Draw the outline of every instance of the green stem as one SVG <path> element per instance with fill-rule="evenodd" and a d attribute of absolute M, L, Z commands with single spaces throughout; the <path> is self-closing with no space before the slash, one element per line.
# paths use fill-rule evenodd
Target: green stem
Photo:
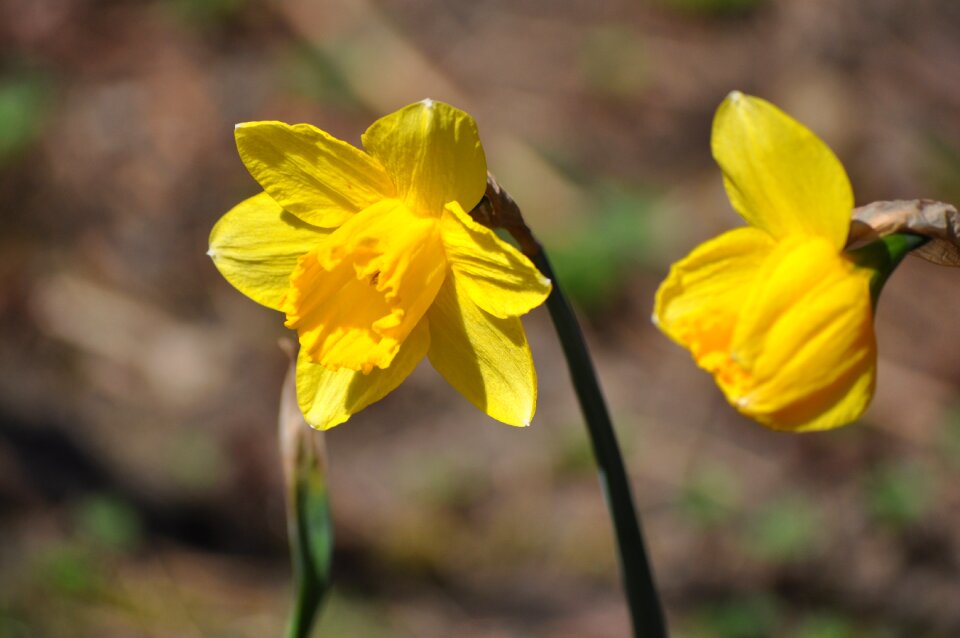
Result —
<path fill-rule="evenodd" d="M 310 578 L 296 578 L 295 583 L 296 591 L 285 636 L 289 638 L 309 638 L 319 607 L 319 600 L 323 597 L 317 593 L 318 587 L 316 583 L 308 582 Z"/>
<path fill-rule="evenodd" d="M 299 501 L 299 514 L 290 523 L 290 543 L 294 574 L 295 595 L 285 638 L 308 638 L 329 587 L 329 549 L 332 545 L 332 531 L 330 522 L 329 505 L 324 486 L 302 484 L 297 486 L 297 494 L 293 496 Z M 320 548 L 319 556 L 314 554 Z"/>
<path fill-rule="evenodd" d="M 905 233 L 895 233 L 878 239 L 860 248 L 850 251 L 849 255 L 859 267 L 873 269 L 874 273 L 870 282 L 870 290 L 875 312 L 881 290 L 892 273 L 906 255 L 911 251 L 922 246 L 929 241 L 928 237 Z"/>
<path fill-rule="evenodd" d="M 607 501 L 616 535 L 622 576 L 634 631 L 635 638 L 661 638 L 667 636 L 667 629 L 633 500 L 630 486 L 614 430 L 581 329 L 571 306 L 561 290 L 547 257 L 541 246 L 536 244 L 534 250 L 527 246 L 525 251 L 542 273 L 553 281 L 553 289 L 547 301 L 548 309 L 563 348 L 580 406 L 586 421 L 599 471 L 599 476 Z"/>

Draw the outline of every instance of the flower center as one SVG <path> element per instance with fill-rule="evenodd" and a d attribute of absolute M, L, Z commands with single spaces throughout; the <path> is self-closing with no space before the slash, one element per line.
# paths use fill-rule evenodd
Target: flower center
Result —
<path fill-rule="evenodd" d="M 301 345 L 314 361 L 332 370 L 344 368 L 365 373 L 389 366 L 406 337 L 421 319 L 437 294 L 446 272 L 446 259 L 440 238 L 437 220 L 416 215 L 397 200 L 384 200 L 355 215 L 314 250 L 301 257 L 290 279 L 290 287 L 281 308 L 287 315 L 286 327 L 297 329 Z"/>

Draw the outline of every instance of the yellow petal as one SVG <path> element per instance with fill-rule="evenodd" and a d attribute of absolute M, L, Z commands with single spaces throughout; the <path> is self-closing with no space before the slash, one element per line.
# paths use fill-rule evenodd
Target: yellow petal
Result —
<path fill-rule="evenodd" d="M 401 384 L 409 375 L 426 354 L 430 343 L 429 329 L 424 320 L 410 334 L 401 347 L 392 364 L 387 369 L 375 369 L 368 374 L 344 369 L 332 371 L 312 360 L 310 356 L 301 349 L 297 362 L 296 382 L 298 402 L 307 422 L 317 429 L 329 429 L 348 420 L 350 416 L 382 398 Z"/>
<path fill-rule="evenodd" d="M 529 259 L 511 245 L 499 239 L 493 231 L 474 221 L 457 202 L 451 202 L 445 209 L 441 224 L 441 236 L 450 267 L 470 299 L 488 313 L 498 317 L 519 316 L 544 302 L 551 291 L 551 281 L 542 275 Z"/>
<path fill-rule="evenodd" d="M 273 309 L 277 309 L 288 288 L 290 275 L 296 266 L 299 257 L 313 249 L 325 238 L 329 231 L 309 225 L 284 210 L 266 193 L 261 193 L 242 202 L 225 214 L 212 229 L 209 240 L 209 254 L 220 272 L 236 288 L 255 301 Z"/>
<path fill-rule="evenodd" d="M 281 307 L 287 315 L 286 327 L 297 329 L 301 347 L 316 362 L 335 370 L 341 367 L 368 372 L 374 367 L 385 368 L 390 365 L 401 344 L 432 303 L 447 270 L 437 219 L 414 214 L 397 200 L 383 200 L 353 217 L 335 231 L 315 250 L 302 256 L 290 278 L 290 290 Z"/>
<path fill-rule="evenodd" d="M 808 129 L 767 101 L 734 91 L 721 104 L 715 116 L 711 143 L 714 156 L 724 174 L 724 183 L 733 207 L 752 225 L 765 230 L 778 239 L 792 235 L 820 236 L 826 239 L 839 251 L 846 242 L 853 205 L 852 190 L 844 168 L 831 150 Z"/>
<path fill-rule="evenodd" d="M 746 302 L 761 271 L 761 267 L 776 244 L 771 237 L 759 229 L 747 227 L 729 231 L 698 246 L 685 258 L 673 265 L 668 276 L 657 291 L 653 318 L 656 325 L 675 341 L 689 350 L 699 365 L 712 373 L 727 359 L 732 335 L 742 307 Z"/>
<path fill-rule="evenodd" d="M 537 380 L 532 358 L 521 322 L 517 317 L 498 318 L 485 312 L 472 302 L 460 283 L 460 279 L 456 275 L 447 277 L 427 315 L 430 321 L 431 341 L 429 356 L 432 365 L 457 390 L 472 403 L 491 417 L 509 425 L 528 426 L 534 415 L 537 390 Z"/>
<path fill-rule="evenodd" d="M 362 144 L 385 168 L 397 187 L 398 195 L 412 209 L 439 216 L 446 202 L 457 201 L 468 211 L 480 201 L 486 186 L 486 164 L 484 152 L 480 142 L 475 121 L 466 113 L 444 103 L 425 100 L 401 109 L 374 122 L 362 136 Z"/>
<path fill-rule="evenodd" d="M 745 305 L 731 343 L 731 358 L 746 374 L 736 382 L 722 386 L 729 399 L 744 413 L 773 428 L 799 430 L 822 429 L 843 425 L 859 417 L 870 402 L 874 385 L 876 350 L 869 286 L 871 271 L 858 269 L 822 238 L 784 241 L 769 257 L 763 268 L 764 274 Z"/>
<path fill-rule="evenodd" d="M 876 351 L 874 350 L 861 364 L 848 370 L 846 376 L 838 378 L 817 392 L 778 411 L 753 417 L 771 429 L 798 432 L 807 432 L 831 429 L 854 422 L 862 416 L 871 402 L 876 386 Z M 752 416 L 748 411 L 743 413 Z"/>
<path fill-rule="evenodd" d="M 377 161 L 359 149 L 308 124 L 289 125 L 281 122 L 267 121 L 238 124 L 235 130 L 235 137 L 240 156 L 250 173 L 283 208 L 311 224 L 327 228 L 339 226 L 355 213 L 386 197 L 393 197 L 395 189 L 384 169 Z"/>

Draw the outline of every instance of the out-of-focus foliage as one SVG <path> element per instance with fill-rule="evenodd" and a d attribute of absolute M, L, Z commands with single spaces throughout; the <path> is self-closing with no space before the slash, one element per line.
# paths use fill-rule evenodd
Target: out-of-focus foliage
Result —
<path fill-rule="evenodd" d="M 185 23 L 195 25 L 207 25 L 214 24 L 237 14 L 247 5 L 249 0 L 164 0 Z"/>
<path fill-rule="evenodd" d="M 776 634 L 779 620 L 779 611 L 777 601 L 768 595 L 756 594 L 731 599 L 726 601 L 704 606 L 697 615 L 699 619 L 695 628 L 690 634 L 690 638 L 766 638 Z"/>
<path fill-rule="evenodd" d="M 819 521 L 820 514 L 814 504 L 805 496 L 798 494 L 790 494 L 764 506 L 756 512 L 750 532 L 747 537 L 748 552 L 762 560 L 774 562 L 799 561 L 807 557 L 814 551 L 821 540 L 820 535 L 822 527 Z"/>
<path fill-rule="evenodd" d="M 916 464 L 893 461 L 875 468 L 866 476 L 864 486 L 866 502 L 869 511 L 877 521 L 896 529 L 907 527 L 919 521 L 929 509 L 934 497 L 930 473 L 927 469 Z"/>
<path fill-rule="evenodd" d="M 625 275 L 648 258 L 651 235 L 647 225 L 648 213 L 652 205 L 652 198 L 626 189 L 599 189 L 590 200 L 590 221 L 569 232 L 567 242 L 549 247 L 559 281 L 571 297 L 588 310 L 597 310 L 613 300 L 621 287 Z"/>
<path fill-rule="evenodd" d="M 130 551 L 136 548 L 142 540 L 142 524 L 138 517 L 137 513 L 119 499 L 104 495 L 94 495 L 84 499 L 77 504 L 75 515 L 77 531 L 80 537 L 93 545 L 116 551 Z"/>
<path fill-rule="evenodd" d="M 353 93 L 347 80 L 328 55 L 314 47 L 302 45 L 293 48 L 288 57 L 284 73 L 291 88 L 297 92 L 312 100 L 335 105 L 357 106 L 357 98 Z"/>
<path fill-rule="evenodd" d="M 853 638 L 859 635 L 855 628 L 854 623 L 840 616 L 820 613 L 812 615 L 801 622 L 795 632 L 791 633 L 791 638 Z"/>
<path fill-rule="evenodd" d="M 741 506 L 739 494 L 740 490 L 736 476 L 729 469 L 718 466 L 709 466 L 697 469 L 689 481 L 685 484 L 680 503 L 682 509 L 692 522 L 707 529 L 729 522 Z"/>
<path fill-rule="evenodd" d="M 930 179 L 945 201 L 952 202 L 960 201 L 960 159 L 960 146 L 953 144 L 942 136 L 932 132 L 929 136 L 927 154 L 920 168 L 929 173 Z"/>
<path fill-rule="evenodd" d="M 37 139 L 41 133 L 50 98 L 50 80 L 37 72 L 19 72 L 6 79 L 0 79 L 0 167 L 14 160 L 17 155 Z"/>
<path fill-rule="evenodd" d="M 755 9 L 763 4 L 768 0 L 659 0 L 664 4 L 674 8 L 693 13 L 712 14 L 734 14 L 746 12 Z"/>
<path fill-rule="evenodd" d="M 620 26 L 604 25 L 586 32 L 580 53 L 579 67 L 586 83 L 600 94 L 627 99 L 641 95 L 648 86 L 650 77 L 643 49 L 643 39 L 638 34 Z"/>

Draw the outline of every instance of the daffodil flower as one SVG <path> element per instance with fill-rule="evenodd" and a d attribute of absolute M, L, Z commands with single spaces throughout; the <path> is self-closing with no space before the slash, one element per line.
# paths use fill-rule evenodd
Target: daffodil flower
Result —
<path fill-rule="evenodd" d="M 536 375 L 520 316 L 545 301 L 552 285 L 525 256 L 467 215 L 484 195 L 487 177 L 485 157 L 474 120 L 467 114 L 443 103 L 424 100 L 375 121 L 361 137 L 365 152 L 312 126 L 268 121 L 239 124 L 234 131 L 241 160 L 265 192 L 243 201 L 219 220 L 210 236 L 210 254 L 224 278 L 253 300 L 286 314 L 286 326 L 297 331 L 300 345 L 296 379 L 298 402 L 309 424 L 322 429 L 333 427 L 395 389 L 425 356 L 449 383 L 490 417 L 511 425 L 527 425 L 535 414 Z"/>
<path fill-rule="evenodd" d="M 773 429 L 805 431 L 833 428 L 856 420 L 868 406 L 875 388 L 876 351 L 870 285 L 874 270 L 858 267 L 844 251 L 854 202 L 848 177 L 834 153 L 810 131 L 767 101 L 734 92 L 720 105 L 713 123 L 712 152 L 722 171 L 728 198 L 749 226 L 732 230 L 704 243 L 674 265 L 656 295 L 654 321 L 669 337 L 689 350 L 698 365 L 711 373 L 730 403 L 745 415 Z"/>

